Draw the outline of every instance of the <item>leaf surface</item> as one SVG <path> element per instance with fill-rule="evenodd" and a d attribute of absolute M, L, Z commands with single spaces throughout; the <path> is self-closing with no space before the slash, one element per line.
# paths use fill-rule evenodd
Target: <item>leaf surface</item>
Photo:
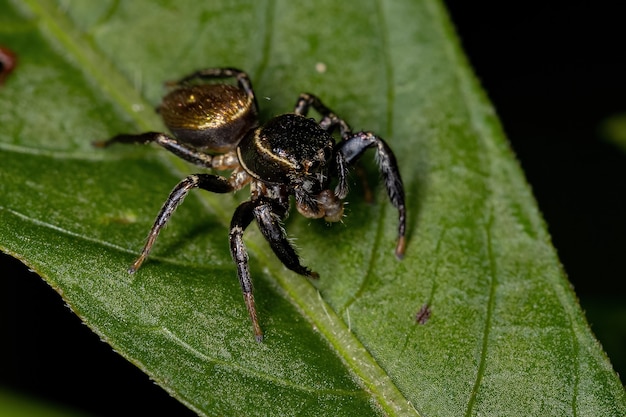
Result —
<path fill-rule="evenodd" d="M 275 1 L 253 2 L 63 2 L 1 1 L 0 43 L 17 52 L 19 65 L 0 88 L 0 248 L 22 260 L 46 279 L 93 330 L 187 406 L 205 415 L 626 415 L 625 391 L 587 325 L 559 263 L 535 203 L 490 106 L 468 68 L 442 5 L 438 1 L 318 2 L 306 4 Z M 285 224 L 305 263 L 322 276 L 315 284 L 288 271 L 276 260 L 255 226 L 247 234 L 257 305 L 267 342 L 255 344 L 226 242 L 230 216 L 247 191 L 225 196 L 196 192 L 176 212 L 149 259 L 134 277 L 126 274 L 168 192 L 185 175 L 196 170 L 159 149 L 148 147 L 91 148 L 90 142 L 120 133 L 164 129 L 154 110 L 163 92 L 162 83 L 204 67 L 233 66 L 248 70 L 253 80 L 264 118 L 290 110 L 299 92 L 313 91 L 355 128 L 376 131 L 396 151 L 406 188 L 409 219 L 407 256 L 400 262 L 393 255 L 398 215 L 387 201 L 370 157 L 363 164 L 376 200 L 368 205 L 355 174 L 345 222 L 329 225 L 293 214 Z M 427 306 L 430 316 L 421 324 L 415 316 Z"/>

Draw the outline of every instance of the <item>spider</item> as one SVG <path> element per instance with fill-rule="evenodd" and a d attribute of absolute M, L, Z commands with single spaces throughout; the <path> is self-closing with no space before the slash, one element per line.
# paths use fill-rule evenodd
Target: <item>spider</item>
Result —
<path fill-rule="evenodd" d="M 264 124 L 259 123 L 257 103 L 249 76 L 243 71 L 233 68 L 212 68 L 197 71 L 175 82 L 166 83 L 173 89 L 163 99 L 158 109 L 167 127 L 173 134 L 150 132 L 139 134 L 121 134 L 105 141 L 94 142 L 94 146 L 105 147 L 115 143 L 156 143 L 181 158 L 198 166 L 218 171 L 232 171 L 228 177 L 207 173 L 189 175 L 175 186 L 159 212 L 141 253 L 127 271 L 131 274 L 136 272 L 148 256 L 159 233 L 190 190 L 197 188 L 216 193 L 229 193 L 250 185 L 251 198 L 237 207 L 232 218 L 229 235 L 230 251 L 233 258 L 256 340 L 261 343 L 263 336 L 256 310 L 246 248 L 243 239 L 244 230 L 255 220 L 261 232 L 280 261 L 290 270 L 313 279 L 320 276 L 302 264 L 281 225 L 290 208 L 290 196 L 294 196 L 296 209 L 307 218 L 323 218 L 330 223 L 340 221 L 343 215 L 343 201 L 348 192 L 347 178 L 349 169 L 368 148 L 375 148 L 377 162 L 390 200 L 399 212 L 398 238 L 395 253 L 399 259 L 404 256 L 406 212 L 403 186 L 395 156 L 385 141 L 372 132 L 362 131 L 354 133 L 346 122 L 329 109 L 313 94 L 301 93 L 292 112 L 276 116 Z M 306 116 L 311 107 L 321 115 L 319 122 Z M 337 144 L 332 135 L 337 130 L 341 139 Z M 212 82 L 231 78 L 237 83 Z M 337 185 L 331 191 L 331 181 Z"/>

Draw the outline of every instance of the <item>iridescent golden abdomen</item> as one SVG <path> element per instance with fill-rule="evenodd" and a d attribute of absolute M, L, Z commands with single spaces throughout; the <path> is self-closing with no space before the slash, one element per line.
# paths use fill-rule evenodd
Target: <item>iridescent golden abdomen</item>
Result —
<path fill-rule="evenodd" d="M 221 153 L 235 148 L 247 131 L 257 126 L 257 115 L 253 99 L 242 90 L 234 86 L 226 84 L 210 84 L 180 87 L 171 92 L 164 98 L 159 110 L 166 125 L 180 141 L 204 150 Z"/>

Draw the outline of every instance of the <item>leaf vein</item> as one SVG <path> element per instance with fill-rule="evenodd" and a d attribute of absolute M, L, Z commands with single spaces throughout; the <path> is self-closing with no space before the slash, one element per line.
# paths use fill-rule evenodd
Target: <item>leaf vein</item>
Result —
<path fill-rule="evenodd" d="M 358 396 L 365 395 L 360 391 L 355 391 L 339 389 L 316 389 L 296 384 L 288 380 L 276 377 L 241 366 L 234 362 L 230 362 L 209 356 L 199 351 L 187 343 L 166 327 L 160 327 L 159 332 L 175 343 L 181 346 L 186 350 L 202 361 L 215 364 L 219 364 L 236 370 L 240 373 L 255 377 L 259 379 L 270 381 L 284 387 L 296 389 L 303 392 L 334 394 L 344 396 Z"/>
<path fill-rule="evenodd" d="M 497 261 L 493 251 L 491 231 L 494 218 L 492 209 L 486 228 L 486 241 L 487 257 L 489 264 L 490 281 L 487 308 L 485 320 L 479 365 L 475 380 L 468 403 L 465 415 L 470 416 L 476 403 L 478 393 L 485 371 L 487 360 L 487 354 L 495 307 L 496 289 L 498 285 L 497 274 Z"/>

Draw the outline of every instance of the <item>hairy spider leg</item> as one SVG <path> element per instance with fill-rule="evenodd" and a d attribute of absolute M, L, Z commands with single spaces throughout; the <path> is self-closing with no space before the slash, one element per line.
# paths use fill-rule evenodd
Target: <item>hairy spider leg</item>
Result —
<path fill-rule="evenodd" d="M 392 151 L 383 139 L 370 132 L 365 132 L 361 131 L 353 134 L 348 138 L 337 145 L 337 152 L 342 154 L 349 164 L 353 164 L 360 158 L 364 151 L 370 148 L 375 148 L 377 153 L 376 160 L 384 181 L 388 196 L 393 206 L 397 208 L 399 213 L 398 241 L 395 252 L 397 257 L 401 259 L 404 255 L 405 249 L 406 212 L 404 190 L 402 181 L 395 156 Z"/>
<path fill-rule="evenodd" d="M 320 99 L 315 95 L 308 93 L 301 93 L 294 108 L 294 113 L 304 116 L 307 116 L 311 107 L 317 111 L 322 117 L 319 123 L 320 127 L 332 134 L 339 127 L 339 132 L 343 141 L 352 133 L 350 126 L 344 120 L 337 116 L 334 112 L 324 105 Z M 335 194 L 338 198 L 343 199 L 348 195 L 348 186 L 347 182 L 348 172 L 348 165 L 342 154 L 338 152 L 335 156 L 335 164 L 338 176 L 338 183 L 335 189 Z M 362 171 L 358 174 L 363 178 Z M 366 184 L 365 188 L 367 192 L 369 189 Z"/>
<path fill-rule="evenodd" d="M 339 129 L 339 133 L 344 140 L 351 135 L 352 132 L 350 126 L 344 120 L 337 116 L 334 112 L 324 105 L 320 99 L 315 95 L 308 93 L 301 93 L 294 108 L 294 113 L 307 116 L 310 108 L 313 107 L 323 118 L 318 122 L 321 128 L 332 133 L 338 126 Z"/>
<path fill-rule="evenodd" d="M 166 224 L 175 210 L 182 202 L 191 189 L 198 188 L 217 193 L 227 193 L 236 190 L 232 183 L 234 182 L 233 175 L 229 179 L 211 174 L 194 174 L 187 177 L 177 184 L 168 197 L 157 216 L 140 255 L 127 271 L 131 274 L 137 271 L 148 256 L 157 237 L 160 231 Z"/>
<path fill-rule="evenodd" d="M 398 240 L 395 253 L 398 258 L 403 258 L 405 250 L 406 210 L 404 200 L 403 185 L 395 156 L 383 139 L 370 132 L 363 132 L 353 133 L 349 125 L 321 102 L 317 96 L 309 93 L 303 93 L 299 97 L 294 109 L 295 113 L 306 116 L 312 106 L 322 117 L 319 123 L 322 128 L 332 133 L 337 127 L 342 138 L 342 142 L 337 145 L 337 153 L 336 164 L 338 172 L 339 180 L 335 193 L 340 198 L 344 198 L 347 194 L 347 177 L 348 165 L 354 165 L 366 149 L 375 147 L 377 151 L 377 163 L 382 174 L 390 201 L 399 210 L 399 219 Z M 369 189 L 366 185 L 365 190 L 370 195 Z"/>
<path fill-rule="evenodd" d="M 96 141 L 92 142 L 93 146 L 104 148 L 116 143 L 127 144 L 137 143 L 142 144 L 156 143 L 177 156 L 197 166 L 222 170 L 227 170 L 234 169 L 240 165 L 235 151 L 230 152 L 218 155 L 210 155 L 178 141 L 177 139 L 167 134 L 158 132 L 147 132 L 140 134 L 121 134 L 104 141 Z"/>
<path fill-rule="evenodd" d="M 319 123 L 322 128 L 332 133 L 337 128 L 339 128 L 339 133 L 343 141 L 350 139 L 353 135 L 352 130 L 348 123 L 338 116 L 321 101 L 316 95 L 309 93 L 302 93 L 299 97 L 294 109 L 295 113 L 307 116 L 311 107 L 317 111 L 322 117 Z M 336 164 L 339 181 L 334 193 L 341 199 L 345 198 L 348 193 L 348 186 L 347 182 L 348 170 L 348 164 L 345 160 L 341 152 L 336 152 Z M 356 166 L 356 170 L 363 187 L 365 200 L 369 203 L 373 202 L 373 194 L 367 181 L 364 170 L 360 166 Z"/>
<path fill-rule="evenodd" d="M 229 237 L 231 255 L 237 266 L 237 272 L 246 305 L 253 327 L 255 338 L 260 343 L 263 339 L 263 334 L 259 324 L 253 294 L 253 288 L 251 276 L 249 270 L 248 256 L 243 239 L 244 231 L 254 219 L 263 235 L 278 258 L 287 268 L 299 274 L 315 279 L 319 278 L 319 274 L 302 265 L 295 250 L 289 241 L 281 223 L 285 216 L 288 208 L 268 198 L 261 198 L 244 202 L 237 207 L 231 222 Z"/>
<path fill-rule="evenodd" d="M 281 206 L 274 201 L 270 200 L 261 200 L 254 209 L 254 215 L 260 230 L 270 245 L 275 254 L 284 265 L 289 269 L 297 273 L 314 279 L 319 278 L 319 274 L 302 265 L 295 250 L 289 241 L 281 223 L 285 217 L 287 212 L 287 208 Z"/>
<path fill-rule="evenodd" d="M 288 240 L 285 232 L 281 224 L 286 212 L 286 208 L 269 199 L 262 198 L 257 200 L 251 200 L 244 202 L 237 207 L 231 222 L 229 237 L 231 255 L 237 266 L 237 272 L 246 305 L 253 327 L 255 338 L 260 343 L 263 339 L 263 334 L 259 324 L 253 294 L 253 286 L 249 269 L 248 256 L 243 239 L 244 231 L 255 218 L 261 232 L 280 261 L 288 268 L 297 273 L 314 279 L 320 276 L 301 264 L 299 258 L 295 250 Z"/>
<path fill-rule="evenodd" d="M 253 286 L 248 264 L 248 255 L 243 240 L 244 231 L 254 218 L 253 211 L 255 203 L 252 201 L 245 201 L 237 207 L 231 221 L 229 236 L 230 249 L 231 255 L 237 267 L 237 272 L 245 303 L 252 323 L 256 341 L 261 343 L 263 339 L 263 333 L 258 322 L 258 318 L 253 295 Z"/>

